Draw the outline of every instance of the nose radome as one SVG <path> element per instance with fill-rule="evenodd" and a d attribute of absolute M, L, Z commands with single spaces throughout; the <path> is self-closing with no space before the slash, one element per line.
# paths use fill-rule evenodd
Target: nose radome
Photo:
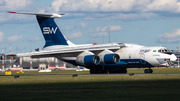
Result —
<path fill-rule="evenodd" d="M 170 60 L 171 61 L 176 61 L 177 59 L 177 57 L 173 54 L 172 53 Z"/>

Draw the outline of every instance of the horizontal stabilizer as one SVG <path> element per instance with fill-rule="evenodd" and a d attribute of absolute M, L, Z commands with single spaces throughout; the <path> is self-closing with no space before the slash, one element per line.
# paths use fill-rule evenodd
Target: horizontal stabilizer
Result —
<path fill-rule="evenodd" d="M 22 12 L 16 12 L 8 11 L 8 13 L 12 13 L 21 14 L 26 14 L 39 16 L 43 17 L 52 18 L 60 18 L 63 17 L 61 16 L 66 14 L 61 14 L 51 13 L 36 13 Z"/>

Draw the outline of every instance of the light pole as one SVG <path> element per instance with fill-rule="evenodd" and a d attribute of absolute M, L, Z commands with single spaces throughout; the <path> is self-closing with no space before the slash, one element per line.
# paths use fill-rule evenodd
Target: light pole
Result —
<path fill-rule="evenodd" d="M 104 44 L 104 33 L 101 33 L 102 37 L 102 44 Z"/>
<path fill-rule="evenodd" d="M 4 47 L 5 51 L 4 54 L 6 54 L 6 47 Z"/>
<path fill-rule="evenodd" d="M 110 27 L 108 27 L 109 29 L 109 44 L 110 42 Z"/>
<path fill-rule="evenodd" d="M 25 54 L 26 52 L 26 47 L 24 47 L 25 49 Z"/>
<path fill-rule="evenodd" d="M 19 46 L 18 48 L 20 51 L 21 54 L 22 47 L 23 46 Z"/>
<path fill-rule="evenodd" d="M 178 50 L 178 69 L 179 67 L 179 47 L 180 46 L 176 47 Z"/>
<path fill-rule="evenodd" d="M 2 73 L 4 70 L 4 47 L 2 47 Z"/>
<path fill-rule="evenodd" d="M 104 43 L 104 34 L 103 36 L 103 45 Z"/>
<path fill-rule="evenodd" d="M 10 56 L 10 65 L 9 70 L 11 70 L 11 67 L 12 63 L 11 65 L 12 61 L 12 57 Z M 11 52 L 11 43 L 9 43 L 9 47 L 10 51 L 9 49 L 9 54 L 11 54 L 12 50 Z"/>
<path fill-rule="evenodd" d="M 16 52 L 18 55 L 18 47 L 16 47 Z"/>
<path fill-rule="evenodd" d="M 178 69 L 179 67 L 179 45 L 178 47 Z"/>
<path fill-rule="evenodd" d="M 33 40 L 29 40 L 30 42 L 30 53 L 32 51 L 31 48 L 31 41 Z"/>

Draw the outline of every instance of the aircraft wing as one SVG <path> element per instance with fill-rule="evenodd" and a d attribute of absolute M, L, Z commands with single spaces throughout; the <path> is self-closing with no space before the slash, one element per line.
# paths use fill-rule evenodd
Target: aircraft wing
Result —
<path fill-rule="evenodd" d="M 63 57 L 75 57 L 79 55 L 81 53 L 85 51 L 89 51 L 95 54 L 96 55 L 98 54 L 106 49 L 113 51 L 119 50 L 120 48 L 126 46 L 123 44 L 114 43 L 110 44 L 96 45 L 85 46 L 77 47 L 68 47 L 59 49 L 51 50 L 44 50 L 31 52 L 27 53 L 23 53 L 17 54 L 18 57 L 22 56 L 23 57 L 41 58 L 46 57 L 54 57 L 58 56 Z"/>

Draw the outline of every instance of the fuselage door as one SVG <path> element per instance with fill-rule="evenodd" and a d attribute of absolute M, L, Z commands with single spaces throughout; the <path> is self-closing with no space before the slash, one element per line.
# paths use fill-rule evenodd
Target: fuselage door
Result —
<path fill-rule="evenodd" d="M 144 53 L 143 55 L 142 53 L 140 56 L 140 61 L 142 64 L 146 64 L 145 57 Z"/>

